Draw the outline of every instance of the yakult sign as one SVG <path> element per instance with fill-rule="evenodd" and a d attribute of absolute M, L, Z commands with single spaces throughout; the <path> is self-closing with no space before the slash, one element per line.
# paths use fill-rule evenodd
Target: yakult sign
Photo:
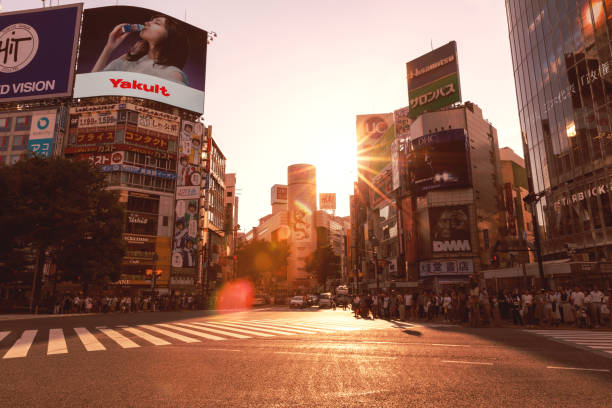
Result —
<path fill-rule="evenodd" d="M 77 45 L 81 19 L 82 3 L 65 6 L 53 7 L 0 14 L 0 102 L 56 97 L 72 96 L 72 91 Z"/>

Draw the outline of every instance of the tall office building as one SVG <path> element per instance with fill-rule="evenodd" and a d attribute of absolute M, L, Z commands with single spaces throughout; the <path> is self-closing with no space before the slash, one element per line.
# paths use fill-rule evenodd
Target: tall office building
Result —
<path fill-rule="evenodd" d="M 599 261 L 612 258 L 612 203 L 610 198 L 612 162 L 612 104 L 610 99 L 612 94 L 611 54 L 612 0 L 564 0 L 530 1 L 506 0 L 507 17 L 519 113 L 529 185 L 540 199 L 536 204 L 536 214 L 542 239 L 543 259 L 559 259 L 568 257 L 567 247 L 575 248 L 580 261 Z"/>

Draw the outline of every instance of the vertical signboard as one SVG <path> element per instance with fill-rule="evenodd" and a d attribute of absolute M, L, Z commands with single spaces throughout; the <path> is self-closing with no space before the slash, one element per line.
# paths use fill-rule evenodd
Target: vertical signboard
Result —
<path fill-rule="evenodd" d="M 447 44 L 417 58 L 406 64 L 410 107 L 410 116 L 413 120 L 425 111 L 434 111 L 457 102 L 461 102 L 461 95 L 457 55 L 457 46 L 454 40 Z"/>
<path fill-rule="evenodd" d="M 403 163 L 403 159 L 406 155 L 404 150 L 410 138 L 410 127 L 412 123 L 412 119 L 410 117 L 410 107 L 405 107 L 394 111 L 395 139 L 392 145 L 392 190 L 397 190 L 400 186 L 400 174 L 404 173 Z"/>
<path fill-rule="evenodd" d="M 33 111 L 28 144 L 28 150 L 37 155 L 43 157 L 49 157 L 52 155 L 55 130 L 55 126 L 57 114 L 57 110 Z"/>
<path fill-rule="evenodd" d="M 357 149 L 358 171 L 359 176 L 371 180 L 379 174 L 385 167 L 391 163 L 392 155 L 391 153 L 392 143 L 395 137 L 395 133 L 392 113 L 387 113 L 383 114 L 357 115 L 356 120 Z"/>
<path fill-rule="evenodd" d="M 0 102 L 71 96 L 73 89 L 74 71 L 82 9 L 82 3 L 70 5 L 4 13 L 0 13 Z"/>
<path fill-rule="evenodd" d="M 288 202 L 287 191 L 287 185 L 274 185 L 271 190 L 271 203 L 272 205 L 277 204 L 285 204 Z"/>
<path fill-rule="evenodd" d="M 108 95 L 130 96 L 149 99 L 201 113 L 204 106 L 205 65 L 207 41 L 207 32 L 165 14 L 142 8 L 127 6 L 110 6 L 87 9 L 84 13 L 74 97 L 85 97 Z M 156 53 L 151 53 L 152 48 Z"/>
<path fill-rule="evenodd" d="M 172 266 L 174 272 L 184 272 L 195 273 L 197 250 L 198 222 L 200 192 L 201 186 L 201 176 L 200 167 L 203 124 L 187 121 L 182 121 L 179 138 L 179 159 L 177 165 L 177 182 L 175 214 L 175 228 L 172 251 Z"/>

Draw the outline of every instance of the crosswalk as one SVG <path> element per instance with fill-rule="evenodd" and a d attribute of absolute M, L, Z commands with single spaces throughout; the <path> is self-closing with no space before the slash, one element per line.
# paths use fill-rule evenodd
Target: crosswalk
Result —
<path fill-rule="evenodd" d="M 612 332 L 601 332 L 581 330 L 524 330 L 527 332 L 549 338 L 553 340 L 577 347 L 588 349 L 594 351 L 599 352 L 612 358 Z"/>
<path fill-rule="evenodd" d="M 23 358 L 33 355 L 45 355 L 43 351 L 32 352 L 36 345 L 46 343 L 46 356 L 67 354 L 74 351 L 96 352 L 112 349 L 134 349 L 146 346 L 164 346 L 173 344 L 196 343 L 211 341 L 240 340 L 258 338 L 262 339 L 283 336 L 312 335 L 360 330 L 379 329 L 394 327 L 387 321 L 334 320 L 326 321 L 310 319 L 293 320 L 289 321 L 269 319 L 258 320 L 221 320 L 181 321 L 151 324 L 138 324 L 133 326 L 53 328 L 46 330 L 0 331 L 0 361 L 8 359 Z"/>

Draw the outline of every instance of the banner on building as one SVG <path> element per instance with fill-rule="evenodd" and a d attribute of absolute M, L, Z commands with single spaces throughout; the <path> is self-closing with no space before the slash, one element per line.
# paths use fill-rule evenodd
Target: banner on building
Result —
<path fill-rule="evenodd" d="M 395 129 L 393 121 L 393 113 L 386 113 L 384 114 L 357 115 L 356 120 L 357 149 L 358 171 L 359 176 L 371 180 L 381 173 L 391 163 L 392 157 L 392 143 L 395 138 Z"/>
<path fill-rule="evenodd" d="M 0 102 L 4 102 L 44 98 L 67 97 L 72 95 L 77 48 L 81 20 L 82 4 L 68 5 L 21 11 L 0 13 Z"/>
<path fill-rule="evenodd" d="M 52 155 L 53 149 L 57 111 L 55 110 L 46 110 L 33 112 L 28 142 L 28 150 L 41 157 L 49 157 Z"/>
<path fill-rule="evenodd" d="M 271 203 L 272 205 L 277 204 L 286 204 L 288 201 L 288 196 L 287 185 L 274 185 L 271 190 Z"/>
<path fill-rule="evenodd" d="M 410 106 L 410 116 L 413 120 L 425 111 L 434 111 L 457 102 L 461 102 L 461 95 L 457 57 L 457 45 L 454 40 L 447 44 L 417 58 L 406 64 Z"/>
<path fill-rule="evenodd" d="M 468 206 L 458 206 L 434 207 L 428 207 L 431 245 L 433 253 L 471 252 L 472 250 L 470 235 L 470 226 Z"/>
<path fill-rule="evenodd" d="M 86 9 L 83 14 L 83 21 L 74 96 L 78 98 L 105 95 L 130 96 L 149 99 L 186 109 L 199 113 L 203 113 L 204 101 L 205 67 L 207 43 L 207 35 L 205 31 L 162 13 L 138 7 L 124 6 L 105 7 Z M 148 52 L 153 46 L 158 52 L 156 59 L 151 59 Z"/>
<path fill-rule="evenodd" d="M 95 112 L 81 113 L 78 118 L 78 128 L 86 128 L 97 127 L 112 126 L 116 125 L 117 121 L 117 111 L 112 111 L 101 111 Z"/>
<path fill-rule="evenodd" d="M 319 196 L 319 209 L 324 210 L 335 210 L 336 208 L 336 194 L 334 193 L 320 193 Z"/>
<path fill-rule="evenodd" d="M 471 275 L 474 271 L 473 259 L 446 259 L 440 260 L 424 261 L 419 263 L 419 270 L 421 278 L 432 276 L 447 275 Z"/>
<path fill-rule="evenodd" d="M 172 256 L 171 260 L 173 268 L 195 268 L 196 264 L 197 237 L 198 227 L 198 200 L 176 200 L 174 234 L 172 250 Z"/>
<path fill-rule="evenodd" d="M 468 187 L 470 183 L 468 168 L 467 138 L 464 129 L 452 129 L 426 135 L 412 140 L 408 166 L 408 185 L 414 194 L 419 195 L 433 190 L 463 187 Z"/>

